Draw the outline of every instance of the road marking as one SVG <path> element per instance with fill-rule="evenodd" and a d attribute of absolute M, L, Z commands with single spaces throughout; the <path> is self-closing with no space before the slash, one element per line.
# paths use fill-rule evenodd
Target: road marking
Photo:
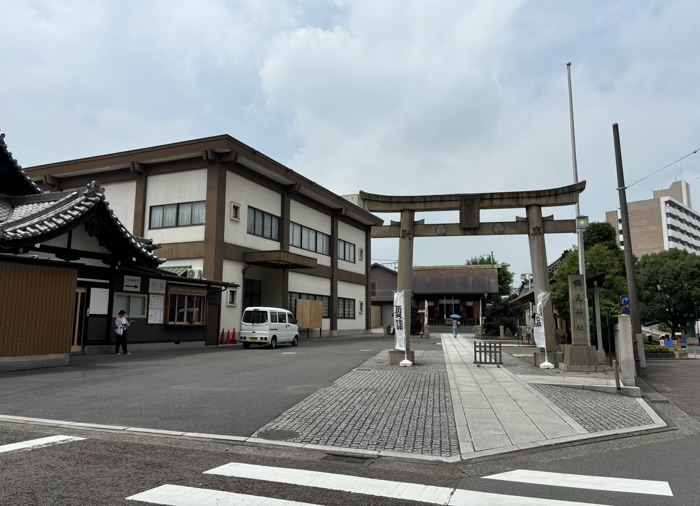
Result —
<path fill-rule="evenodd" d="M 375 479 L 296 469 L 263 466 L 239 463 L 230 463 L 204 472 L 210 474 L 267 481 L 355 493 L 437 504 L 447 504 L 455 489 Z"/>
<path fill-rule="evenodd" d="M 281 352 L 282 355 L 292 355 L 298 353 L 296 352 Z"/>
<path fill-rule="evenodd" d="M 516 470 L 483 477 L 491 479 L 552 486 L 605 491 L 674 496 L 668 483 L 669 482 L 633 479 L 581 475 L 525 470 Z"/>
<path fill-rule="evenodd" d="M 84 440 L 85 438 L 57 435 L 42 438 L 4 445 L 0 446 L 0 453 L 33 449 L 55 445 L 73 441 Z"/>
<path fill-rule="evenodd" d="M 369 349 L 362 349 L 359 351 L 364 352 L 372 352 L 375 350 Z"/>
<path fill-rule="evenodd" d="M 536 505 L 547 506 L 602 506 L 589 503 L 583 503 L 523 497 L 409 483 L 375 479 L 296 469 L 272 467 L 238 463 L 231 463 L 209 470 L 204 473 L 231 477 L 251 479 L 355 493 L 435 504 L 457 506 L 493 506 L 505 504 L 520 506 L 532 506 Z"/>
<path fill-rule="evenodd" d="M 170 506 L 287 506 L 320 506 L 312 503 L 307 503 L 228 492 L 173 485 L 165 485 L 125 498 L 131 500 Z"/>
<path fill-rule="evenodd" d="M 473 491 L 461 489 L 457 489 L 448 504 L 450 506 L 501 506 L 505 504 L 509 506 L 606 506 L 598 503 L 585 503 L 555 500 L 532 497 L 525 497 Z"/>

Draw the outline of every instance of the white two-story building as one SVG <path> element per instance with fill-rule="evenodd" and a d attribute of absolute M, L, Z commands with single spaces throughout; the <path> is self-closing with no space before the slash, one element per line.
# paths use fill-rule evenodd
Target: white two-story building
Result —
<path fill-rule="evenodd" d="M 101 183 L 110 206 L 133 235 L 150 239 L 161 246 L 157 255 L 168 260 L 161 267 L 180 275 L 236 283 L 240 288 L 228 288 L 222 295 L 220 322 L 222 330 L 238 329 L 243 308 L 256 305 L 284 307 L 294 311 L 297 298 L 323 301 L 323 331 L 360 331 L 370 327 L 370 262 L 371 226 L 381 224 L 381 219 L 229 136 L 212 137 L 26 168 L 27 174 L 45 190 L 59 191 L 80 188 L 95 179 Z"/>

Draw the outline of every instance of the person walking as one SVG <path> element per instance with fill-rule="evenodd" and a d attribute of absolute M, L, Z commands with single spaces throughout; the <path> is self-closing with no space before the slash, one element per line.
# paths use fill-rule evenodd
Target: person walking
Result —
<path fill-rule="evenodd" d="M 453 317 L 452 322 L 452 329 L 453 337 L 457 337 L 459 323 L 457 319 Z"/>
<path fill-rule="evenodd" d="M 118 317 L 115 320 L 115 353 L 118 355 L 123 354 L 119 351 L 121 346 L 124 355 L 129 354 L 127 347 L 128 328 L 131 322 L 126 319 L 126 311 L 122 310 L 118 313 Z"/>

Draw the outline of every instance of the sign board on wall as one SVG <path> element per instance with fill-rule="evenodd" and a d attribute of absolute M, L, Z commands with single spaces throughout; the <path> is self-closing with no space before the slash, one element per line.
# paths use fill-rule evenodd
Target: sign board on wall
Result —
<path fill-rule="evenodd" d="M 149 281 L 149 293 L 165 294 L 166 286 L 166 281 L 162 279 L 158 279 L 150 278 Z"/>
<path fill-rule="evenodd" d="M 147 320 L 147 324 L 162 324 L 164 320 L 164 302 L 165 296 L 158 294 L 149 294 L 149 304 Z"/>
<path fill-rule="evenodd" d="M 141 277 L 137 276 L 125 275 L 123 283 L 123 291 L 140 292 L 141 288 Z"/>

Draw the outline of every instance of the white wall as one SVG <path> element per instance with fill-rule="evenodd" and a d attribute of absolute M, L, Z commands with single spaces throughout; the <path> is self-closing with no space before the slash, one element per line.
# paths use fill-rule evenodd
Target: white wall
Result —
<path fill-rule="evenodd" d="M 338 268 L 344 270 L 361 274 L 365 274 L 366 259 L 364 255 L 366 254 L 365 231 L 361 230 L 339 221 L 338 226 L 338 238 L 351 243 L 355 244 L 355 262 L 353 263 L 342 260 L 338 260 Z M 360 249 L 363 249 L 363 254 L 362 259 L 360 259 Z"/>
<path fill-rule="evenodd" d="M 355 319 L 337 319 L 338 330 L 358 329 L 362 329 L 366 328 L 365 322 L 366 312 L 370 310 L 365 299 L 366 295 L 365 286 L 341 281 L 338 282 L 338 297 L 355 299 Z M 364 311 L 360 314 L 360 302 L 363 302 Z"/>
<path fill-rule="evenodd" d="M 204 225 L 149 230 L 150 206 L 167 204 L 180 203 L 206 200 L 207 170 L 202 168 L 196 170 L 149 176 L 147 182 L 147 191 L 144 230 L 146 231 L 144 235 L 158 243 L 197 242 L 204 240 Z"/>
<path fill-rule="evenodd" d="M 248 205 L 279 217 L 281 216 L 281 195 L 276 192 L 229 171 L 226 180 L 226 218 L 224 228 L 224 239 L 227 243 L 239 245 L 257 250 L 280 250 L 280 242 L 252 235 L 247 233 L 247 221 Z M 234 202 L 240 205 L 240 221 L 230 220 L 230 202 Z"/>
<path fill-rule="evenodd" d="M 130 232 L 133 232 L 135 199 L 136 191 L 136 181 L 126 181 L 128 182 L 109 183 L 101 185 L 105 190 L 105 195 L 110 207 L 121 222 Z"/>
<path fill-rule="evenodd" d="M 235 328 L 237 332 L 240 331 L 240 324 L 242 313 L 243 279 L 242 270 L 246 264 L 241 262 L 237 262 L 229 260 L 224 260 L 223 266 L 222 281 L 233 282 L 242 285 L 238 288 L 237 301 L 237 306 L 228 306 L 228 290 L 222 293 L 221 308 L 221 327 L 226 330 L 231 330 Z"/>

